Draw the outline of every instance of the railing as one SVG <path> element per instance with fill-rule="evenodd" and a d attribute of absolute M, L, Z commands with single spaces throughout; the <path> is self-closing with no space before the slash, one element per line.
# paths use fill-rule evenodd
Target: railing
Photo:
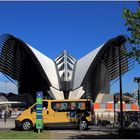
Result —
<path fill-rule="evenodd" d="M 18 111 L 16 112 L 12 112 L 10 116 L 10 114 L 7 114 L 6 118 L 13 118 L 13 119 L 17 117 L 22 111 Z M 0 115 L 0 119 L 4 119 L 4 116 L 5 112 L 3 110 L 2 113 Z"/>

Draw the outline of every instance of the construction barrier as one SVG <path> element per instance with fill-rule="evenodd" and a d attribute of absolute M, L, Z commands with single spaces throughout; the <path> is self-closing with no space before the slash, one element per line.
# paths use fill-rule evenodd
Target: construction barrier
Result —
<path fill-rule="evenodd" d="M 100 103 L 94 103 L 93 106 L 93 108 L 95 111 L 100 110 L 107 110 L 105 111 L 109 110 L 107 111 L 113 111 L 114 109 L 114 104 L 112 103 L 108 103 L 104 104 Z M 126 111 L 139 111 L 139 106 L 136 104 L 127 104 L 123 103 L 123 110 Z M 115 105 L 115 109 L 118 110 L 120 110 L 120 103 L 116 103 Z"/>

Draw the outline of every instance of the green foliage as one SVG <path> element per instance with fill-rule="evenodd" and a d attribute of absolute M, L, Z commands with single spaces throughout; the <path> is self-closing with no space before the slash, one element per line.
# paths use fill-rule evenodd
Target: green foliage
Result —
<path fill-rule="evenodd" d="M 133 50 L 126 55 L 129 56 L 131 59 L 131 57 L 135 57 L 137 59 L 135 60 L 139 62 L 140 65 L 140 7 L 138 7 L 136 12 L 133 12 L 128 9 L 124 8 L 123 11 L 123 17 L 126 21 L 125 26 L 127 26 L 127 32 L 128 30 L 131 34 L 131 35 L 128 39 L 133 46 Z"/>

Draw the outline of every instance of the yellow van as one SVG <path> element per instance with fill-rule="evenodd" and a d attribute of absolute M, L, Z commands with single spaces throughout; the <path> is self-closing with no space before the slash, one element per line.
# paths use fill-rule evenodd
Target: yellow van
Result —
<path fill-rule="evenodd" d="M 92 101 L 88 99 L 80 99 L 78 100 L 43 100 L 42 114 L 43 126 L 62 125 L 75 125 L 79 127 L 81 128 L 79 129 L 87 129 L 90 122 L 91 122 L 92 112 Z M 24 111 L 16 118 L 15 123 L 16 128 L 20 128 L 23 130 L 29 130 L 35 127 L 36 121 L 36 103 L 29 108 Z"/>

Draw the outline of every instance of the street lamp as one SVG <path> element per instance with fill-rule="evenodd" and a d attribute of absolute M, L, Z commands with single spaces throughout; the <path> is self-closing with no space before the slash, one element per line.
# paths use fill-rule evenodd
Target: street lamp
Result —
<path fill-rule="evenodd" d="M 138 83 L 138 100 L 139 110 L 139 114 L 140 112 L 140 77 L 134 77 L 134 82 Z"/>
<path fill-rule="evenodd" d="M 121 76 L 122 72 L 122 65 L 121 60 L 122 62 L 121 58 L 122 59 L 121 47 L 126 41 L 125 37 L 121 36 L 118 36 L 115 40 L 115 42 L 114 42 L 117 47 L 118 45 L 118 51 L 119 57 L 118 55 L 119 59 L 119 79 L 120 93 L 120 125 L 122 130 L 123 128 L 123 100 L 122 97 L 123 99 L 122 94 L 122 74 Z"/>
<path fill-rule="evenodd" d="M 5 83 L 5 92 L 6 94 L 7 86 L 8 81 L 4 81 Z"/>
<path fill-rule="evenodd" d="M 114 125 L 115 127 L 116 117 L 115 115 L 116 113 L 115 105 L 117 101 L 117 96 L 118 95 L 114 94 Z"/>

